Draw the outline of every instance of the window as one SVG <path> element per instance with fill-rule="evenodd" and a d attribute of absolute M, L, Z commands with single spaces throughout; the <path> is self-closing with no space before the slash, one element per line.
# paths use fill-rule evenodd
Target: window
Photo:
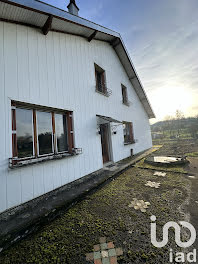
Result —
<path fill-rule="evenodd" d="M 123 126 L 124 140 L 124 144 L 131 144 L 135 142 L 134 139 L 133 129 L 133 125 L 132 122 L 123 122 Z"/>
<path fill-rule="evenodd" d="M 32 110 L 23 109 L 17 108 L 16 111 L 16 132 L 17 130 L 16 137 L 17 145 L 18 157 L 20 158 L 29 157 L 33 156 L 33 117 Z"/>
<path fill-rule="evenodd" d="M 122 103 L 128 106 L 129 106 L 128 96 L 127 89 L 124 85 L 121 85 L 122 93 Z"/>
<path fill-rule="evenodd" d="M 68 146 L 67 125 L 66 115 L 59 114 L 55 114 L 55 122 L 56 132 L 57 148 L 57 152 L 63 152 L 68 150 Z"/>
<path fill-rule="evenodd" d="M 18 159 L 26 159 L 42 157 L 48 155 L 52 155 L 61 153 L 66 152 L 70 153 L 74 150 L 73 127 L 73 116 L 72 112 L 66 111 L 49 109 L 44 107 L 38 107 L 29 105 L 22 103 L 18 103 L 12 102 L 12 140 L 13 158 Z"/>
<path fill-rule="evenodd" d="M 45 112 L 37 111 L 37 121 L 38 137 L 39 155 L 42 155 L 49 154 L 53 153 L 53 145 L 52 138 L 53 140 L 52 134 L 53 136 L 52 129 L 52 114 L 47 112 Z"/>
<path fill-rule="evenodd" d="M 107 91 L 106 84 L 105 72 L 102 68 L 95 64 L 95 69 L 96 85 L 96 91 L 100 92 L 101 93 L 106 94 Z"/>

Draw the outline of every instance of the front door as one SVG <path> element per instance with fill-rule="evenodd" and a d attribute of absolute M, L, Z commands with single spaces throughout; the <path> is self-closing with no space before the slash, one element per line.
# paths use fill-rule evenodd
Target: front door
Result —
<path fill-rule="evenodd" d="M 108 127 L 109 128 L 108 124 L 101 124 L 100 127 L 101 141 L 102 149 L 103 163 L 105 163 L 109 161 L 110 160 L 109 155 L 109 131 Z"/>

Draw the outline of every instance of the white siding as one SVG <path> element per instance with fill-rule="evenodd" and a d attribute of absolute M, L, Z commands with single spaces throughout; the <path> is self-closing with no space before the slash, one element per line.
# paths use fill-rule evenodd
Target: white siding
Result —
<path fill-rule="evenodd" d="M 38 30 L 17 25 L 0 22 L 0 118 L 1 122 L 0 139 L 0 212 L 34 198 L 97 170 L 103 167 L 100 136 L 96 132 L 96 114 L 110 116 L 119 120 L 133 122 L 135 138 L 139 141 L 134 145 L 124 146 L 123 141 L 123 131 L 122 126 L 117 127 L 117 135 L 111 135 L 114 162 L 116 162 L 129 156 L 131 147 L 137 153 L 151 147 L 151 138 L 148 118 L 113 48 L 107 43 L 93 40 L 90 44 L 86 39 L 75 36 L 50 32 L 46 37 Z M 19 101 L 64 109 L 74 111 L 75 147 L 80 147 L 84 150 L 82 155 L 13 170 L 8 170 L 8 160 L 11 156 L 11 100 Z M 94 62 L 106 70 L 107 86 L 113 91 L 112 95 L 108 98 L 95 92 L 95 81 Z M 129 108 L 122 103 L 121 82 L 128 88 L 128 96 L 132 104 Z"/>

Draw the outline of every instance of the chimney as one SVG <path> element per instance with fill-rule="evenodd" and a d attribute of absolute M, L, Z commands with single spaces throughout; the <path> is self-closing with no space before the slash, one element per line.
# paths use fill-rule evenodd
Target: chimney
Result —
<path fill-rule="evenodd" d="M 75 0 L 70 0 L 70 3 L 67 7 L 69 11 L 69 13 L 70 13 L 74 15 L 78 16 L 78 13 L 79 9 L 77 5 L 76 4 Z"/>

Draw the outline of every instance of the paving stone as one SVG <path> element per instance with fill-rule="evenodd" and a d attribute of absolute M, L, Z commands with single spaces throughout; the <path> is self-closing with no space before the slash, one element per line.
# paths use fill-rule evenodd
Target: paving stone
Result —
<path fill-rule="evenodd" d="M 100 251 L 100 245 L 98 244 L 99 245 L 94 245 L 94 251 Z"/>
<path fill-rule="evenodd" d="M 98 252 L 94 252 L 94 259 L 100 259 L 101 258 L 101 254 L 99 250 Z"/>
<path fill-rule="evenodd" d="M 88 261 L 92 261 L 94 258 L 94 253 L 87 253 L 86 256 L 86 260 Z"/>
<path fill-rule="evenodd" d="M 108 252 L 110 257 L 116 256 L 116 250 L 114 249 L 110 249 Z"/>
<path fill-rule="evenodd" d="M 94 260 L 94 264 L 102 264 L 102 263 L 101 259 L 96 259 L 98 260 Z"/>
<path fill-rule="evenodd" d="M 106 243 L 106 237 L 101 237 L 99 240 L 100 243 L 103 244 L 101 243 Z"/>
<path fill-rule="evenodd" d="M 117 259 L 117 257 L 110 257 L 110 264 L 118 264 Z"/>
<path fill-rule="evenodd" d="M 113 242 L 109 242 L 107 245 L 109 249 L 115 248 L 114 247 L 114 243 Z"/>
<path fill-rule="evenodd" d="M 123 250 L 120 248 L 116 248 L 116 255 L 119 256 L 123 255 Z"/>
<path fill-rule="evenodd" d="M 102 264 L 110 264 L 110 262 L 109 258 L 103 258 L 102 260 Z"/>
<path fill-rule="evenodd" d="M 101 251 L 102 258 L 108 258 L 109 254 L 108 251 Z"/>
<path fill-rule="evenodd" d="M 108 248 L 107 243 L 102 243 L 100 246 L 102 250 L 104 250 Z"/>

